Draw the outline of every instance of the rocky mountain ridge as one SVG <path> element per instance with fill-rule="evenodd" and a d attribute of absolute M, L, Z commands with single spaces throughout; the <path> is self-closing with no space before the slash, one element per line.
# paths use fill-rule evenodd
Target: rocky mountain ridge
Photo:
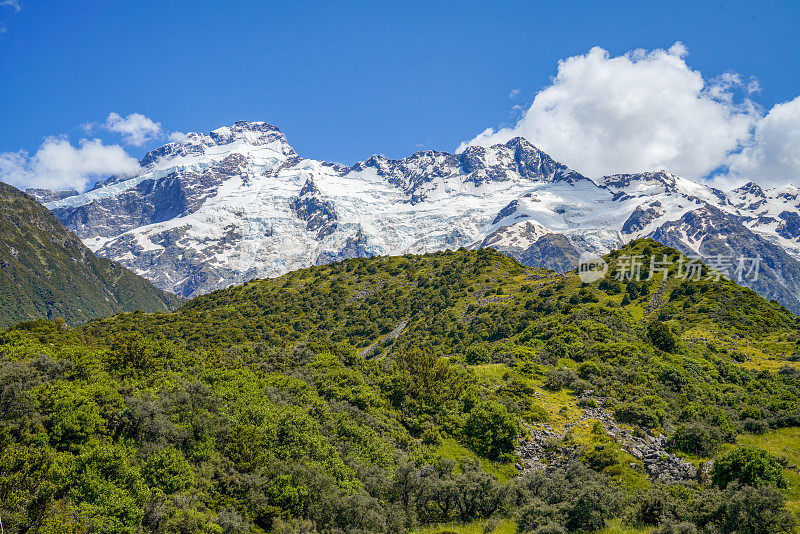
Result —
<path fill-rule="evenodd" d="M 148 153 L 142 160 L 143 173 L 129 178 L 110 177 L 85 193 L 60 197 L 48 191 L 38 195 L 51 211 L 100 255 L 117 260 L 165 289 L 190 297 L 258 277 L 274 277 L 290 270 L 350 257 L 427 252 L 450 248 L 491 246 L 528 264 L 564 270 L 572 268 L 582 252 L 604 253 L 638 237 L 651 236 L 689 254 L 760 255 L 766 267 L 753 287 L 767 298 L 775 298 L 794 311 L 800 311 L 800 202 L 796 187 L 764 190 L 753 182 L 728 193 L 662 171 L 614 175 L 594 181 L 559 163 L 521 137 L 489 148 L 471 147 L 458 154 L 426 150 L 396 161 L 378 154 L 352 166 L 301 158 L 277 127 L 265 123 L 241 121 L 206 134 L 192 133 Z"/>

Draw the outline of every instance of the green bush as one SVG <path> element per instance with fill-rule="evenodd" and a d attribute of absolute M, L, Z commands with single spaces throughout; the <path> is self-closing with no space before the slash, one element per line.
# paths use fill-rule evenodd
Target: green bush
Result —
<path fill-rule="evenodd" d="M 721 530 L 724 533 L 749 534 L 787 534 L 794 533 L 797 522 L 785 507 L 785 499 L 781 492 L 771 487 L 744 487 L 728 496 L 723 515 L 724 519 Z"/>
<path fill-rule="evenodd" d="M 756 487 L 771 485 L 781 488 L 787 488 L 787 482 L 779 460 L 765 451 L 752 447 L 739 447 L 716 458 L 712 472 L 712 479 L 715 484 L 724 490 L 731 482 L 737 482 L 744 485 Z"/>
<path fill-rule="evenodd" d="M 149 486 L 161 489 L 166 494 L 177 493 L 185 490 L 192 486 L 195 481 L 191 466 L 187 461 L 182 452 L 172 447 L 168 447 L 149 456 L 144 463 L 142 474 Z"/>
<path fill-rule="evenodd" d="M 553 391 L 557 391 L 570 386 L 578 378 L 574 371 L 565 367 L 561 367 L 548 370 L 545 376 L 544 383 L 544 387 Z"/>
<path fill-rule="evenodd" d="M 673 449 L 703 457 L 709 457 L 716 453 L 721 442 L 720 430 L 705 423 L 697 422 L 683 423 L 678 426 L 670 439 L 669 444 Z"/>
<path fill-rule="evenodd" d="M 465 437 L 470 446 L 479 454 L 490 459 L 508 458 L 513 452 L 520 429 L 518 419 L 509 414 L 505 406 L 491 400 L 489 401 L 481 401 L 474 407 L 467 417 L 464 430 Z"/>
<path fill-rule="evenodd" d="M 648 336 L 653 346 L 665 352 L 674 352 L 677 347 L 677 338 L 666 324 L 658 320 L 654 320 L 648 324 L 647 330 Z"/>
<path fill-rule="evenodd" d="M 586 380 L 590 380 L 593 376 L 597 376 L 601 374 L 600 368 L 598 364 L 594 361 L 589 360 L 582 362 L 578 365 L 577 373 L 580 378 Z"/>
<path fill-rule="evenodd" d="M 594 470 L 599 471 L 617 464 L 619 460 L 619 456 L 617 450 L 609 444 L 596 444 L 581 455 L 581 460 Z"/>
<path fill-rule="evenodd" d="M 616 406 L 614 410 L 615 418 L 620 422 L 640 426 L 646 428 L 652 428 L 660 426 L 660 420 L 656 411 L 649 407 L 637 402 L 625 402 Z"/>

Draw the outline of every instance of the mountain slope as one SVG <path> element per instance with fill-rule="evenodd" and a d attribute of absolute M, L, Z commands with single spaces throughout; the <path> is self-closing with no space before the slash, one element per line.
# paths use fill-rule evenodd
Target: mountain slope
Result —
<path fill-rule="evenodd" d="M 75 235 L 67 231 L 53 215 L 31 197 L 4 183 L 0 183 L 0 258 L 0 324 L 7 326 L 14 323 L 39 318 L 62 318 L 69 324 L 80 324 L 94 318 L 109 316 L 124 311 L 167 311 L 180 303 L 178 298 L 152 286 L 149 282 L 108 259 L 96 257 Z"/>
<path fill-rule="evenodd" d="M 765 191 L 752 183 L 728 194 L 663 171 L 615 175 L 593 181 L 571 170 L 521 138 L 487 148 L 471 147 L 458 154 L 426 150 L 398 160 L 375 155 L 350 167 L 300 157 L 276 126 L 241 121 L 207 134 L 193 134 L 151 152 L 142 160 L 144 172 L 130 179 L 111 178 L 82 195 L 39 193 L 57 217 L 99 255 L 115 259 L 154 282 L 159 287 L 190 297 L 259 277 L 276 276 L 295 269 L 353 257 L 428 252 L 446 249 L 492 247 L 530 265 L 568 270 L 583 251 L 603 254 L 636 238 L 670 235 L 669 244 L 688 254 L 701 254 L 710 248 L 700 245 L 704 239 L 722 241 L 733 256 L 760 253 L 768 267 L 754 288 L 769 298 L 776 298 L 795 312 L 800 312 L 800 198 L 793 187 Z M 691 235 L 669 230 L 689 212 L 703 221 Z M 721 217 L 743 231 L 739 236 L 711 231 Z"/>
<path fill-rule="evenodd" d="M 464 354 L 467 348 L 480 344 L 498 348 L 519 337 L 537 321 L 547 319 L 549 324 L 558 313 L 571 318 L 593 303 L 602 302 L 623 337 L 637 338 L 643 322 L 656 318 L 673 322 L 676 333 L 695 328 L 701 320 L 721 337 L 727 331 L 733 341 L 738 334 L 752 337 L 752 342 L 768 335 L 771 328 L 794 334 L 798 319 L 778 304 L 768 302 L 749 289 L 723 279 L 715 282 L 704 275 L 698 281 L 683 281 L 676 277 L 678 252 L 649 239 L 641 239 L 605 256 L 609 263 L 626 254 L 676 258 L 665 281 L 658 272 L 652 280 L 623 282 L 607 279 L 596 293 L 597 282 L 587 287 L 574 275 L 527 267 L 491 249 L 450 251 L 425 255 L 355 259 L 299 270 L 275 279 L 260 279 L 193 299 L 173 313 L 141 316 L 125 314 L 109 319 L 92 322 L 85 327 L 93 333 L 107 332 L 107 328 L 138 331 L 149 336 L 178 336 L 192 348 L 248 342 L 289 345 L 308 339 L 337 343 L 343 341 L 361 351 L 372 346 L 393 331 L 392 341 L 372 355 L 414 345 L 424 346 L 445 355 Z M 628 304 L 621 304 L 626 292 L 631 299 Z"/>
<path fill-rule="evenodd" d="M 62 530 L 116 532 L 323 532 L 332 534 L 412 531 L 418 525 L 503 519 L 519 532 L 597 532 L 614 520 L 640 529 L 679 523 L 684 531 L 731 532 L 763 520 L 767 532 L 792 532 L 794 523 L 784 504 L 800 505 L 777 458 L 734 445 L 738 435 L 800 424 L 800 365 L 797 360 L 798 319 L 779 305 L 725 279 L 680 280 L 674 265 L 651 280 L 602 280 L 583 285 L 577 276 L 527 267 L 492 249 L 345 260 L 206 294 L 167 314 L 126 314 L 91 322 L 74 333 L 41 320 L 0 333 L 0 512 L 10 531 L 43 531 L 55 523 Z M 644 238 L 606 256 L 610 264 L 625 256 L 654 254 L 680 260 L 680 253 Z M 718 472 L 707 462 L 715 456 L 726 469 Z M 739 455 L 749 462 L 737 470 Z"/>

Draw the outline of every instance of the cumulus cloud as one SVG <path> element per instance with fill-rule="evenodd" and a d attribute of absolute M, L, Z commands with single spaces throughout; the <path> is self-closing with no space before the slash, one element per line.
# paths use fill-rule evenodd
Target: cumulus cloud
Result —
<path fill-rule="evenodd" d="M 512 89 L 509 94 L 509 99 L 513 99 L 512 100 L 520 96 L 521 92 L 522 92 L 521 89 L 517 88 L 513 89 Z"/>
<path fill-rule="evenodd" d="M 163 132 L 161 124 L 140 113 L 131 113 L 125 117 L 113 112 L 107 116 L 104 127 L 109 131 L 120 134 L 124 143 L 138 147 L 143 145 L 149 141 L 163 137 Z"/>
<path fill-rule="evenodd" d="M 556 159 L 591 177 L 617 173 L 664 169 L 692 179 L 702 178 L 726 163 L 730 155 L 749 142 L 756 124 L 761 117 L 757 108 L 745 97 L 737 97 L 738 93 L 759 89 L 756 82 L 744 83 L 737 73 L 727 73 L 709 80 L 686 64 L 687 50 L 683 44 L 677 42 L 667 50 L 634 50 L 616 58 L 597 46 L 588 52 L 559 62 L 557 73 L 552 82 L 538 93 L 533 102 L 514 126 L 495 130 L 490 128 L 459 147 L 459 152 L 470 145 L 489 146 L 519 136 L 526 138 Z"/>
<path fill-rule="evenodd" d="M 169 134 L 167 138 L 168 138 L 168 141 L 173 142 L 182 142 L 188 139 L 188 135 L 186 133 L 178 131 L 174 131 Z"/>
<path fill-rule="evenodd" d="M 137 160 L 127 154 L 120 145 L 106 145 L 99 139 L 82 139 L 76 147 L 64 136 L 47 138 L 32 156 L 25 151 L 0 153 L 0 180 L 20 188 L 39 187 L 59 190 L 72 189 L 84 191 L 92 179 L 113 175 L 126 176 L 135 174 L 141 170 Z"/>
<path fill-rule="evenodd" d="M 800 182 L 800 96 L 791 101 L 775 105 L 764 118 L 756 123 L 752 136 L 742 151 L 731 155 L 728 162 L 729 172 L 718 178 L 718 182 L 736 185 L 752 180 L 767 186 L 781 185 Z"/>

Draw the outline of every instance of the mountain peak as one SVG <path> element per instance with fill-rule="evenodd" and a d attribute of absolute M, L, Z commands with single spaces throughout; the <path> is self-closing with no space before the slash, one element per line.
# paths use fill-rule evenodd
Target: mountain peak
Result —
<path fill-rule="evenodd" d="M 457 153 L 425 149 L 398 159 L 376 154 L 350 167 L 298 157 L 278 128 L 268 123 L 239 121 L 204 134 L 192 133 L 147 155 L 142 173 L 123 181 L 107 181 L 96 190 L 47 203 L 47 207 L 99 254 L 118 259 L 161 287 L 189 297 L 257 277 L 274 276 L 302 267 L 367 254 L 426 252 L 447 248 L 493 246 L 535 265 L 565 265 L 581 252 L 603 253 L 632 238 L 648 236 L 691 211 L 699 218 L 728 223 L 734 220 L 773 235 L 789 253 L 800 259 L 800 228 L 794 215 L 800 211 L 794 192 L 767 191 L 771 205 L 761 207 L 753 196 L 729 197 L 702 181 L 696 182 L 662 170 L 608 176 L 599 184 L 562 164 L 520 136 L 492 146 L 471 146 Z M 715 236 L 712 225 L 695 225 L 691 236 L 677 233 L 674 243 L 694 252 L 704 235 Z M 796 279 L 770 279 L 800 297 L 800 268 Z M 785 273 L 794 268 L 788 260 L 773 255 Z M 697 209 L 707 204 L 721 208 L 727 215 Z M 800 307 L 789 293 L 781 302 Z"/>
<path fill-rule="evenodd" d="M 236 121 L 232 126 L 224 126 L 211 131 L 209 135 L 218 145 L 227 144 L 236 140 L 255 141 L 259 141 L 264 138 L 272 139 L 276 137 L 286 142 L 286 138 L 277 126 L 263 122 Z"/>
<path fill-rule="evenodd" d="M 187 133 L 182 138 L 166 144 L 147 153 L 140 163 L 144 168 L 160 160 L 184 156 L 199 156 L 205 154 L 214 147 L 223 147 L 237 143 L 247 146 L 262 147 L 270 146 L 285 156 L 295 158 L 299 157 L 278 127 L 262 121 L 253 122 L 243 121 L 237 121 L 231 125 L 220 127 L 206 134 L 194 132 Z"/>
<path fill-rule="evenodd" d="M 634 184 L 639 184 L 640 186 L 649 187 L 654 185 L 663 186 L 665 192 L 677 192 L 677 184 L 680 178 L 665 170 L 658 170 L 638 173 L 623 173 L 615 174 L 602 178 L 601 183 L 608 188 L 620 190 L 629 188 Z"/>
<path fill-rule="evenodd" d="M 747 194 L 752 195 L 758 197 L 765 197 L 763 189 L 756 183 L 751 181 L 731 191 L 732 194 L 747 195 Z"/>
<path fill-rule="evenodd" d="M 527 139 L 523 137 L 517 136 L 504 143 L 504 146 L 511 148 L 519 148 L 523 150 L 534 151 L 541 153 L 544 152 L 536 146 Z"/>

